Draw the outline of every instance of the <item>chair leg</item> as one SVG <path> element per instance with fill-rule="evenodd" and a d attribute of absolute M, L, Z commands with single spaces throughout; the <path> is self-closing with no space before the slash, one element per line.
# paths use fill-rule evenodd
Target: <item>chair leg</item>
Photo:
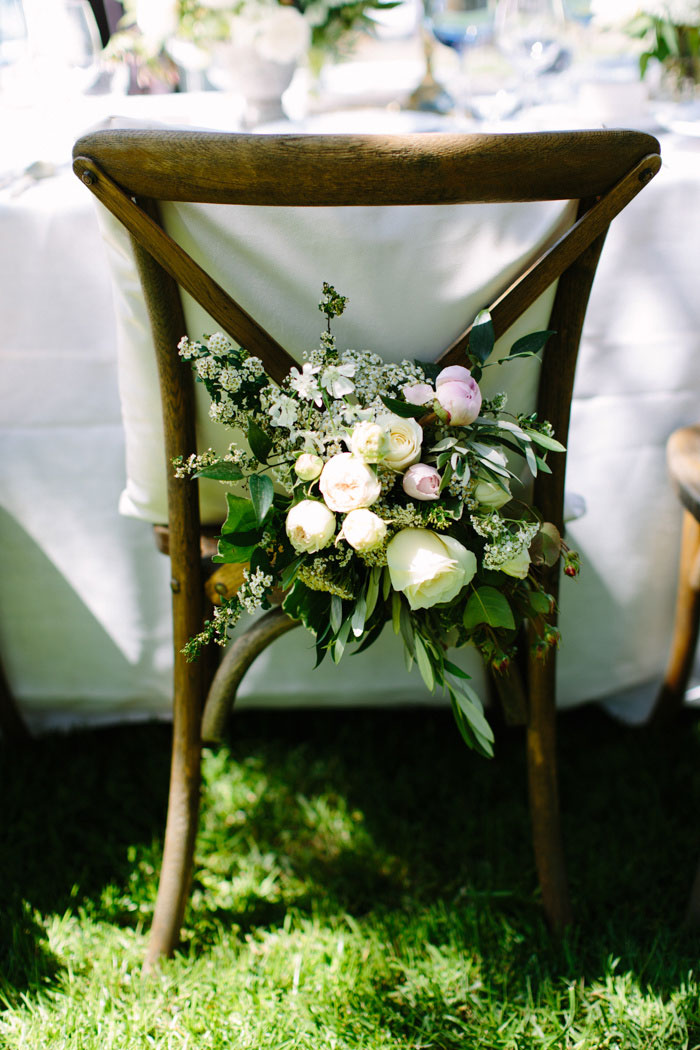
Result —
<path fill-rule="evenodd" d="M 650 719 L 654 725 L 663 724 L 673 719 L 681 709 L 695 654 L 700 624 L 700 524 L 690 512 L 684 510 L 679 572 L 674 628 L 669 659 L 663 683 Z"/>
<path fill-rule="evenodd" d="M 530 703 L 526 737 L 530 812 L 533 846 L 545 915 L 551 930 L 559 935 L 572 920 L 572 916 L 561 832 L 557 774 L 554 676 L 555 664 L 554 656 L 550 653 L 544 659 L 531 656 L 529 683 Z"/>
<path fill-rule="evenodd" d="M 179 940 L 181 927 L 189 894 L 199 813 L 201 772 L 201 746 L 199 724 L 199 704 L 175 703 L 173 722 L 173 737 L 169 797 L 162 864 L 153 922 L 144 965 L 144 972 L 148 973 L 162 957 L 170 957 Z"/>
<path fill-rule="evenodd" d="M 175 694 L 171 775 L 163 858 L 153 923 L 144 966 L 144 973 L 151 971 L 160 959 L 171 955 L 178 942 L 189 894 L 199 813 L 201 778 L 202 719 L 197 698 L 201 693 L 201 675 L 205 670 L 204 663 L 178 665 L 181 675 L 190 684 Z M 209 727 L 207 741 L 217 740 L 239 684 L 254 659 L 277 637 L 298 625 L 279 609 L 275 609 L 259 620 L 228 648 L 214 677 L 205 706 Z"/>

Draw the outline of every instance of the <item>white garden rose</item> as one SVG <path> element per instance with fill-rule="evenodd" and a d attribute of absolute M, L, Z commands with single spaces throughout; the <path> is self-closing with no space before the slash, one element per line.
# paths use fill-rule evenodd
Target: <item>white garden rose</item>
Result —
<path fill-rule="evenodd" d="M 369 421 L 362 421 L 355 426 L 350 437 L 350 446 L 353 454 L 360 457 L 368 463 L 375 463 L 382 459 L 390 448 L 388 436 L 385 428 L 376 423 Z"/>
<path fill-rule="evenodd" d="M 361 508 L 352 511 L 345 517 L 342 528 L 341 533 L 351 547 L 358 551 L 369 551 L 380 545 L 385 538 L 387 531 L 386 523 L 375 513 L 365 508 Z"/>
<path fill-rule="evenodd" d="M 331 510 L 344 513 L 360 508 L 369 506 L 376 501 L 381 493 L 381 486 L 373 470 L 361 459 L 349 453 L 338 453 L 325 464 L 319 480 L 319 487 L 326 504 Z"/>
<path fill-rule="evenodd" d="M 323 468 L 323 460 L 317 455 L 310 453 L 304 453 L 297 458 L 294 464 L 294 468 L 295 472 L 300 479 L 304 481 L 311 481 L 317 478 L 320 474 Z"/>
<path fill-rule="evenodd" d="M 416 420 L 412 418 L 403 418 L 393 414 L 389 414 L 382 417 L 377 421 L 385 428 L 388 434 L 389 449 L 382 460 L 383 464 L 397 471 L 403 471 L 409 466 L 420 459 L 423 430 Z"/>
<path fill-rule="evenodd" d="M 327 546 L 333 538 L 335 531 L 335 516 L 323 502 L 312 500 L 303 500 L 289 510 L 286 520 L 286 531 L 290 541 L 295 550 L 302 552 L 313 553 Z"/>
<path fill-rule="evenodd" d="M 424 529 L 408 528 L 400 531 L 392 538 L 387 548 L 387 561 L 393 589 L 404 593 L 412 609 L 428 608 L 436 604 L 448 602 L 454 599 L 475 574 L 477 567 L 476 556 L 459 542 L 448 536 Z"/>

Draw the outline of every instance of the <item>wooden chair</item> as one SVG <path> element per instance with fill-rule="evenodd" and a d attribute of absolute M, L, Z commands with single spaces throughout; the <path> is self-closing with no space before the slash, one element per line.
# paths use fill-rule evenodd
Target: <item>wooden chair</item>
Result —
<path fill-rule="evenodd" d="M 196 299 L 228 334 L 262 359 L 270 375 L 281 381 L 295 362 L 289 354 L 161 228 L 159 201 L 278 206 L 422 205 L 522 201 L 579 201 L 576 222 L 488 306 L 498 337 L 557 279 L 558 284 L 549 326 L 558 333 L 549 341 L 541 367 L 538 412 L 553 423 L 558 438 L 566 443 L 577 353 L 588 298 L 608 225 L 660 169 L 659 143 L 650 135 L 629 131 L 566 132 L 511 135 L 268 136 L 132 130 L 95 132 L 80 139 L 74 147 L 74 172 L 132 235 L 151 321 L 160 377 L 168 459 L 195 451 L 191 371 L 179 362 L 175 347 L 185 330 L 178 285 Z M 203 663 L 186 663 L 179 650 L 200 629 L 204 608 L 197 487 L 168 477 L 169 547 L 172 569 L 175 668 L 172 770 L 163 864 L 146 966 L 176 946 L 188 894 L 198 816 L 201 741 L 215 737 L 244 671 L 270 640 L 294 626 L 279 609 L 271 611 L 228 650 L 211 686 Z M 561 840 L 555 752 L 554 653 L 545 659 L 530 659 L 526 689 L 527 749 L 533 842 L 545 913 L 553 930 L 560 931 L 571 917 Z M 534 499 L 546 518 L 562 528 L 565 456 L 557 456 L 552 475 L 538 476 Z M 445 364 L 459 362 L 470 337 L 469 327 L 435 357 Z M 556 594 L 558 571 L 554 569 L 545 585 Z"/>

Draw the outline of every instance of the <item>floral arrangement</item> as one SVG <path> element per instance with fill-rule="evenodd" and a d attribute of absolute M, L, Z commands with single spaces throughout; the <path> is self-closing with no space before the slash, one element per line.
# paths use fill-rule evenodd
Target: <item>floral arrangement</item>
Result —
<path fill-rule="evenodd" d="M 577 575 L 578 556 L 524 498 L 524 488 L 510 461 L 522 462 L 527 476 L 548 470 L 547 453 L 564 451 L 548 423 L 531 416 L 509 416 L 504 393 L 485 402 L 478 384 L 495 341 L 489 313 L 480 314 L 473 328 L 465 364 L 447 367 L 416 361 L 385 363 L 372 351 L 338 350 L 330 321 L 343 313 L 348 300 L 325 283 L 320 307 L 328 322 L 319 344 L 279 387 L 269 379 L 260 361 L 218 333 L 199 343 L 183 337 L 178 350 L 210 393 L 212 418 L 246 433 L 250 452 L 233 443 L 223 457 L 212 451 L 175 462 L 179 477 L 205 477 L 237 485 L 238 491 L 227 491 L 228 514 L 219 539 L 217 562 L 248 565 L 238 594 L 222 603 L 184 650 L 190 659 L 210 640 L 223 644 L 242 613 L 268 607 L 273 596 L 283 594 L 282 608 L 314 633 L 318 664 L 327 656 L 337 663 L 353 642 L 359 652 L 374 643 L 388 622 L 403 643 L 407 667 L 417 666 L 429 690 L 447 689 L 459 728 L 468 744 L 489 755 L 493 738 L 479 698 L 463 670 L 448 658 L 448 648 L 473 643 L 496 673 L 505 671 L 515 652 L 522 624 L 531 624 L 535 648 L 542 654 L 558 643 L 558 633 L 547 621 L 554 602 L 538 580 L 538 566 L 555 564 L 563 553 L 566 574 Z M 540 331 L 517 340 L 506 360 L 537 354 L 552 333 Z"/>
<path fill-rule="evenodd" d="M 122 26 L 109 42 L 106 56 L 116 61 L 126 61 L 135 67 L 139 83 L 145 84 L 155 79 L 174 84 L 178 79 L 178 65 L 191 69 L 206 69 L 218 45 L 226 43 L 252 48 L 261 58 L 280 63 L 296 62 L 308 53 L 313 68 L 319 69 L 325 56 L 338 56 L 358 31 L 372 28 L 371 12 L 391 9 L 399 0 L 127 0 Z"/>
<path fill-rule="evenodd" d="M 598 24 L 621 27 L 630 36 L 640 41 L 642 49 L 639 60 L 641 75 L 645 76 L 650 60 L 655 59 L 675 80 L 680 87 L 684 83 L 697 84 L 700 80 L 700 0 L 617 0 L 592 0 L 591 7 L 594 19 Z"/>

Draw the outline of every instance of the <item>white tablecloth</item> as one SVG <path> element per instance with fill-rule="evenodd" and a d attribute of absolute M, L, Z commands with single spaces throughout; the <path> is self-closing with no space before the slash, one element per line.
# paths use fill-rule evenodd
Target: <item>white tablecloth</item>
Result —
<path fill-rule="evenodd" d="M 0 650 L 10 682 L 26 716 L 36 726 L 167 715 L 170 707 L 169 573 L 167 560 L 156 553 L 148 525 L 118 515 L 117 507 L 124 484 L 123 437 L 117 388 L 112 290 L 91 196 L 67 168 L 12 197 L 12 187 L 0 192 L 0 269 L 3 304 L 0 346 L 1 508 L 3 541 L 0 548 Z M 569 489 L 585 496 L 589 512 L 570 527 L 570 544 L 581 549 L 585 568 L 580 580 L 562 588 L 561 706 L 615 695 L 630 712 L 653 695 L 665 662 L 673 612 L 680 512 L 665 475 L 664 444 L 671 430 L 700 416 L 700 330 L 699 261 L 700 140 L 663 135 L 664 170 L 613 224 L 592 295 L 583 341 L 570 440 Z M 313 694 L 286 674 L 288 654 L 302 642 L 294 633 L 278 644 L 276 686 L 253 668 L 243 692 L 243 702 L 318 702 L 356 672 L 351 659 L 314 678 Z M 17 168 L 40 156 L 59 162 L 78 132 L 106 115 L 104 100 L 85 100 L 92 108 L 76 114 L 69 128 L 37 140 L 17 134 L 21 118 L 3 113 L 1 120 L 15 133 Z M 127 99 L 119 106 L 133 115 L 204 123 L 200 99 L 183 95 L 160 100 Z M 210 125 L 235 126 L 236 116 L 223 95 L 208 95 Z M 392 678 L 380 657 L 365 653 L 361 680 Z M 390 681 L 389 699 L 412 698 L 411 687 Z M 377 696 L 355 689 L 357 703 Z"/>

